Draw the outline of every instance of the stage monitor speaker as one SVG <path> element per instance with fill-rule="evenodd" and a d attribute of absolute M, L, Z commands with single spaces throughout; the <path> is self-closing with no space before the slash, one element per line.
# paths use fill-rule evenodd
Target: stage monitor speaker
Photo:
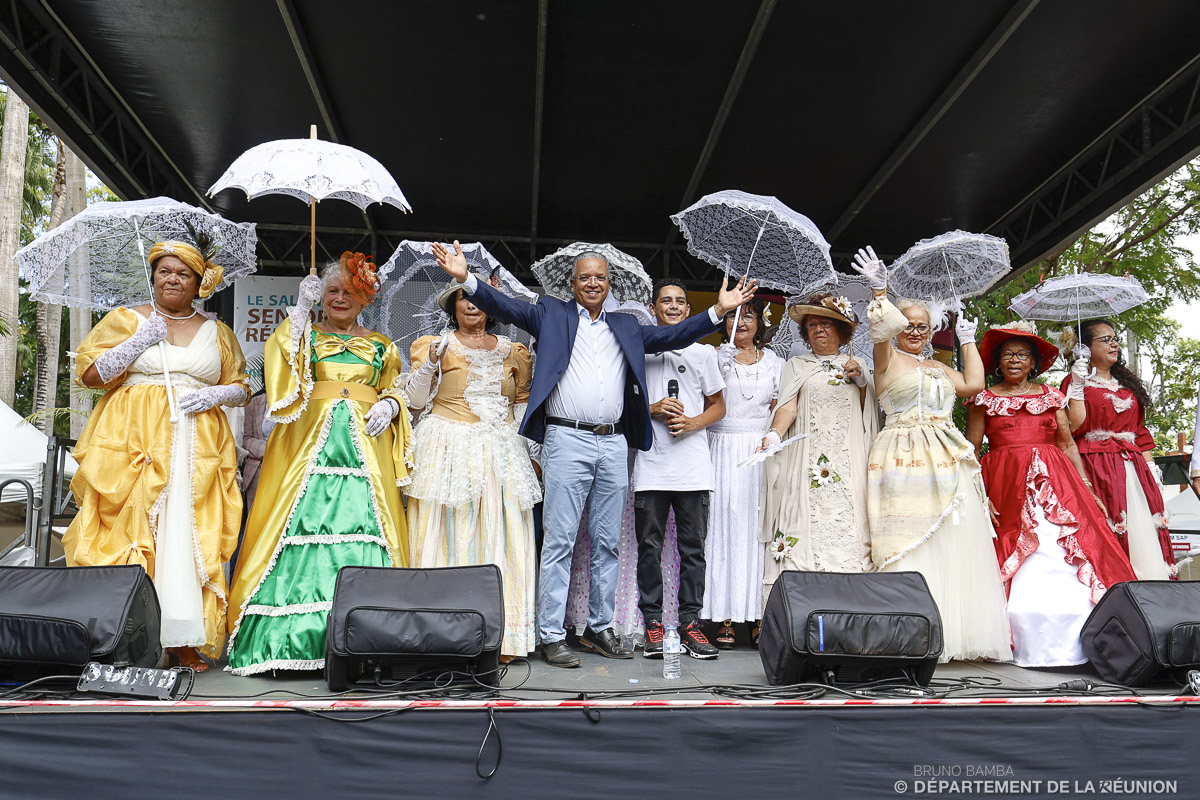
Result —
<path fill-rule="evenodd" d="M 1200 583 L 1181 581 L 1131 581 L 1117 584 L 1109 589 L 1093 609 L 1081 630 L 1081 641 L 1084 651 L 1103 680 L 1131 687 L 1144 686 L 1164 672 L 1181 682 L 1187 670 L 1200 667 Z"/>
<path fill-rule="evenodd" d="M 331 691 L 364 688 L 390 687 L 402 682 L 404 687 L 428 685 L 451 672 L 471 674 L 479 682 L 494 686 L 499 684 L 499 654 L 504 625 L 502 578 L 498 566 L 490 565 L 425 569 L 344 567 L 338 573 L 327 632 L 325 676 Z"/>
<path fill-rule="evenodd" d="M 155 667 L 161 656 L 159 603 L 152 583 L 141 565 L 88 567 L 0 567 L 0 674 L 7 679 L 26 680 L 48 675 L 80 672 L 89 661 L 118 666 Z"/>
<path fill-rule="evenodd" d="M 897 677 L 927 686 L 943 648 L 940 614 L 923 577 L 915 572 L 857 574 L 785 571 L 780 574 L 767 599 L 761 626 L 759 653 L 769 684 L 782 685 L 817 681 L 847 685 Z"/>

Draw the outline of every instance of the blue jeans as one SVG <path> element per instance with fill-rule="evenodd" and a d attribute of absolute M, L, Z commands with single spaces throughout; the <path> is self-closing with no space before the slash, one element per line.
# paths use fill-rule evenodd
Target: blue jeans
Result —
<path fill-rule="evenodd" d="M 601 435 L 550 424 L 546 429 L 542 452 L 544 481 L 543 519 L 544 539 L 541 552 L 538 600 L 538 626 L 543 645 L 565 640 L 564 626 L 574 546 L 583 511 L 586 506 L 591 544 L 588 626 L 596 633 L 612 626 L 618 565 L 618 546 L 628 484 L 628 445 L 623 435 Z"/>

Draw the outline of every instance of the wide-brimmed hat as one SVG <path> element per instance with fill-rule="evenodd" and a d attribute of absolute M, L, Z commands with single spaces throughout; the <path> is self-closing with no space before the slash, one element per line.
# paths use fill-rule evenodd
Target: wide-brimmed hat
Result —
<path fill-rule="evenodd" d="M 854 312 L 851 302 L 846 298 L 827 295 L 819 300 L 819 304 L 797 304 L 789 306 L 787 310 L 788 314 L 798 325 L 802 325 L 804 316 L 811 315 L 824 317 L 844 322 L 850 325 L 852 330 L 857 326 L 858 320 Z"/>
<path fill-rule="evenodd" d="M 1019 327 L 1022 323 L 1016 323 L 1009 326 L 992 328 L 986 331 L 979 345 L 980 354 L 986 370 L 992 368 L 997 349 L 1006 341 L 1015 338 L 1024 339 L 1036 349 L 1040 357 L 1041 367 L 1037 374 L 1050 368 L 1059 355 L 1059 350 L 1055 345 L 1038 335 L 1030 322 L 1023 324 L 1029 327 Z"/>
<path fill-rule="evenodd" d="M 439 293 L 436 302 L 439 307 L 449 316 L 454 317 L 454 312 L 453 303 L 456 295 L 459 290 L 465 290 L 465 284 L 455 280 L 451 280 Z"/>

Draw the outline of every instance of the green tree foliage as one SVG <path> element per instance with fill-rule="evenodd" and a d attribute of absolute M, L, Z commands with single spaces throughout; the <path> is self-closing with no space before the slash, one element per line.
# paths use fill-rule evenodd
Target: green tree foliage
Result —
<path fill-rule="evenodd" d="M 1177 431 L 1191 435 L 1200 373 L 1200 341 L 1178 338 L 1179 324 L 1164 315 L 1172 303 L 1200 301 L 1200 276 L 1193 252 L 1176 243 L 1182 237 L 1200 232 L 1200 158 L 1163 180 L 1055 254 L 1037 264 L 984 297 L 967 301 L 967 314 L 981 318 L 980 335 L 988 327 L 1012 321 L 1016 316 L 1007 308 L 1013 297 L 1036 286 L 1041 280 L 1078 272 L 1130 275 L 1139 280 L 1152 299 L 1146 304 L 1119 316 L 1118 329 L 1131 331 L 1138 338 L 1141 373 L 1155 403 L 1146 423 L 1161 448 L 1174 449 Z M 1039 330 L 1056 342 L 1062 325 L 1040 322 Z"/>

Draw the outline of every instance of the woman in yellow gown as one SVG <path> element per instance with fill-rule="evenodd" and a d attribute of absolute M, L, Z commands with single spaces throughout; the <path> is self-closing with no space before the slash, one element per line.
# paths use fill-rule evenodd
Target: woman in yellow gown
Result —
<path fill-rule="evenodd" d="M 153 579 L 161 606 L 160 640 L 176 661 L 201 671 L 208 669 L 195 650 L 217 659 L 224 649 L 227 587 L 223 567 L 236 547 L 242 509 L 233 436 L 221 405 L 243 405 L 249 396 L 242 352 L 230 327 L 199 315 L 191 306 L 196 297 L 206 298 L 220 283 L 223 270 L 185 242 L 160 242 L 147 256 L 153 271 L 154 301 L 136 309 L 118 308 L 107 314 L 80 344 L 76 365 L 79 384 L 107 390 L 93 411 L 73 453 L 80 465 L 71 486 L 79 511 L 62 540 L 68 566 L 141 565 Z M 176 424 L 170 422 L 163 358 L 180 408 Z"/>
<path fill-rule="evenodd" d="M 374 266 L 358 253 L 347 253 L 325 269 L 322 280 L 310 275 L 301 282 L 297 304 L 266 344 L 264 370 L 269 419 L 275 420 L 262 464 L 256 500 L 249 517 L 233 583 L 229 670 L 241 676 L 273 670 L 316 670 L 324 667 L 326 629 L 337 572 L 343 566 L 408 566 L 407 524 L 398 488 L 409 484 L 412 434 L 398 380 L 402 368 L 399 353 L 388 337 L 358 326 L 356 318 L 378 289 Z M 309 322 L 309 310 L 322 298 L 327 320 L 317 324 Z"/>

